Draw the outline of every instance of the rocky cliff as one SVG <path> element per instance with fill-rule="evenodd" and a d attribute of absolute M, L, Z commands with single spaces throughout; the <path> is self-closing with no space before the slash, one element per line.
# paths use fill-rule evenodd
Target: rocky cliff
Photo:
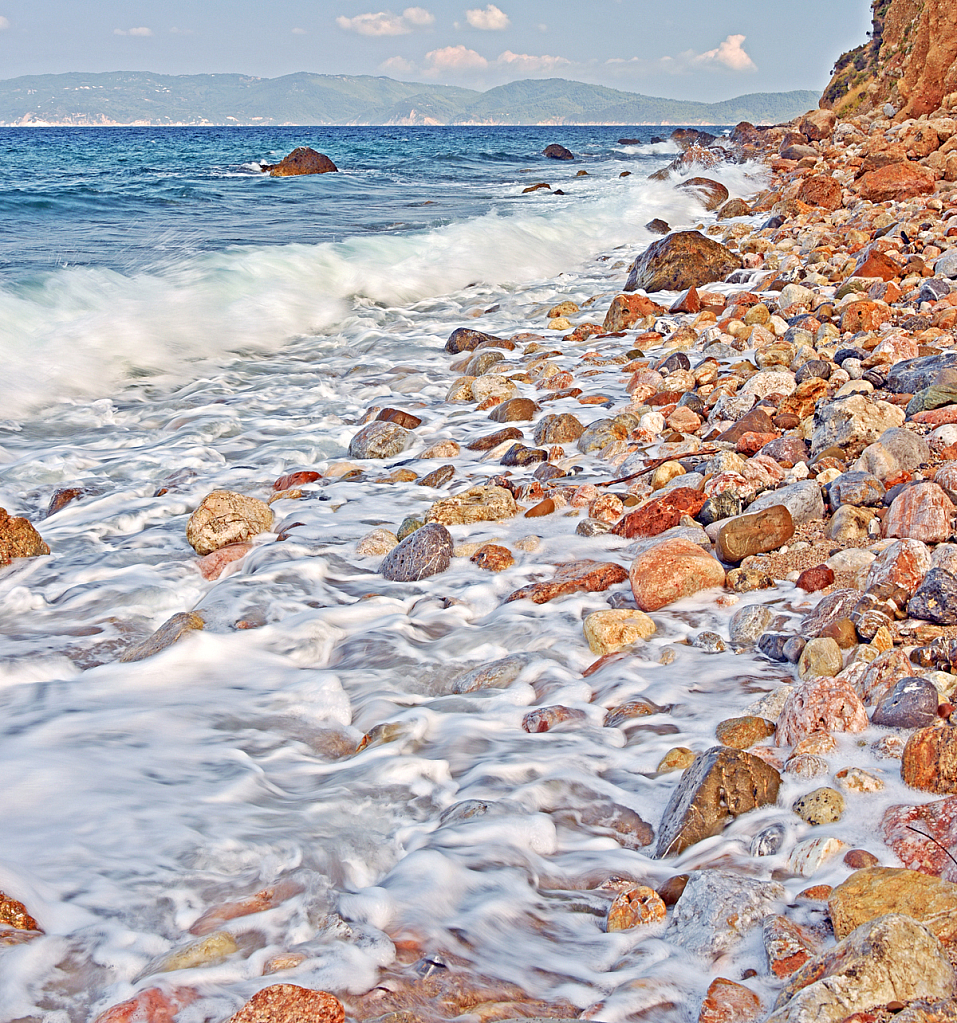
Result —
<path fill-rule="evenodd" d="M 845 117 L 891 105 L 897 121 L 942 109 L 957 109 L 957 4 L 952 0 L 872 0 L 873 24 L 869 42 L 841 56 L 835 64 L 834 75 L 819 103 Z"/>

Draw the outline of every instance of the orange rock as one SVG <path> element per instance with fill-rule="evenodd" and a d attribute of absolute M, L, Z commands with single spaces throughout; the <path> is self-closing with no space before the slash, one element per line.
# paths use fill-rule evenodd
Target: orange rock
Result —
<path fill-rule="evenodd" d="M 841 319 L 841 331 L 855 333 L 865 331 L 876 331 L 882 323 L 887 322 L 891 319 L 892 315 L 890 308 L 882 303 L 873 302 L 868 300 L 864 300 L 851 303 L 846 307 Z"/>
<path fill-rule="evenodd" d="M 94 1023 L 174 1023 L 174 1017 L 180 1010 L 196 1000 L 198 992 L 184 987 L 168 992 L 155 987 L 141 992 L 134 997 L 107 1010 L 95 1018 Z"/>
<path fill-rule="evenodd" d="M 893 163 L 865 173 L 857 183 L 858 194 L 861 198 L 874 202 L 899 201 L 934 192 L 935 176 L 920 164 L 907 161 L 902 163 Z"/>
<path fill-rule="evenodd" d="M 654 302 L 646 296 L 638 294 L 620 294 L 613 299 L 603 323 L 604 332 L 609 333 L 628 329 L 647 316 L 657 316 L 666 312 L 665 308 Z"/>
<path fill-rule="evenodd" d="M 637 556 L 631 566 L 629 577 L 638 608 L 646 612 L 655 611 L 681 598 L 711 587 L 723 586 L 726 573 L 718 561 L 695 543 L 684 539 L 672 539 L 657 543 Z"/>
<path fill-rule="evenodd" d="M 0 565 L 9 564 L 13 558 L 32 557 L 50 554 L 50 549 L 30 522 L 26 518 L 9 516 L 5 509 L 0 508 Z"/>
<path fill-rule="evenodd" d="M 811 206 L 822 207 L 831 211 L 839 209 L 843 204 L 842 190 L 839 182 L 829 175 L 823 174 L 805 177 L 797 193 L 797 199 L 802 202 Z"/>
<path fill-rule="evenodd" d="M 244 557 L 253 547 L 252 543 L 245 542 L 228 545 L 198 559 L 196 564 L 204 579 L 213 580 L 218 579 L 228 565 Z"/>
<path fill-rule="evenodd" d="M 625 580 L 628 576 L 624 569 L 618 564 L 607 562 L 597 562 L 590 560 L 581 560 L 558 565 L 553 580 L 529 585 L 511 594 L 505 602 L 509 602 L 527 597 L 537 604 L 545 603 L 562 596 L 577 592 L 599 592 Z"/>
<path fill-rule="evenodd" d="M 808 931 L 784 916 L 770 916 L 765 921 L 763 927 L 764 942 L 771 972 L 779 978 L 788 977 L 802 966 L 820 950 L 820 942 L 816 941 Z"/>
<path fill-rule="evenodd" d="M 699 312 L 701 308 L 701 304 L 697 289 L 693 286 L 680 294 L 668 311 L 673 314 L 680 313 L 694 314 Z"/>
<path fill-rule="evenodd" d="M 190 933 L 199 936 L 203 936 L 220 929 L 224 923 L 230 920 L 264 911 L 275 907 L 303 890 L 302 886 L 292 881 L 283 881 L 264 889 L 244 899 L 214 907 L 203 913 L 189 929 Z"/>
<path fill-rule="evenodd" d="M 949 539 L 952 525 L 957 510 L 942 488 L 933 482 L 921 482 L 907 488 L 893 501 L 883 522 L 884 537 L 917 539 L 929 543 L 940 543 Z"/>
<path fill-rule="evenodd" d="M 938 793 L 957 793 L 957 728 L 931 726 L 912 733 L 905 746 L 901 764 L 901 777 L 905 784 L 923 791 Z"/>
<path fill-rule="evenodd" d="M 606 924 L 606 931 L 611 932 L 631 929 L 660 922 L 666 918 L 666 905 L 655 890 L 646 886 L 636 886 L 621 892 L 611 905 Z"/>
<path fill-rule="evenodd" d="M 230 1018 L 226 1023 L 344 1023 L 344 1008 L 336 997 L 326 992 L 310 990 L 291 984 L 280 984 L 267 987 L 260 991 L 241 1009 Z"/>
<path fill-rule="evenodd" d="M 569 708 L 559 705 L 536 709 L 523 716 L 522 726 L 523 730 L 531 734 L 546 732 L 560 723 L 571 720 L 576 721 L 583 721 L 587 717 L 583 711 Z"/>
<path fill-rule="evenodd" d="M 615 535 L 627 538 L 644 537 L 653 537 L 678 524 L 684 515 L 696 516 L 706 501 L 705 493 L 690 488 L 677 487 L 669 490 L 621 518 L 611 531 Z"/>
<path fill-rule="evenodd" d="M 889 281 L 902 275 L 902 267 L 888 256 L 883 253 L 871 250 L 864 259 L 859 259 L 852 277 L 866 277 L 870 278 L 879 277 L 885 281 Z"/>
<path fill-rule="evenodd" d="M 749 1023 L 759 1018 L 762 1014 L 761 998 L 745 986 L 724 978 L 716 978 L 709 987 L 699 1013 L 698 1023 Z"/>
<path fill-rule="evenodd" d="M 22 930 L 41 932 L 41 929 L 34 918 L 28 913 L 24 904 L 0 892 L 0 925 Z"/>
<path fill-rule="evenodd" d="M 515 564 L 514 558 L 508 548 L 495 544 L 489 543 L 484 545 L 470 557 L 470 561 L 482 569 L 497 573 L 505 570 Z"/>
<path fill-rule="evenodd" d="M 796 688 L 789 694 L 778 720 L 775 741 L 777 746 L 792 746 L 815 731 L 834 732 L 862 732 L 868 727 L 869 721 L 860 698 L 851 686 L 839 677 L 820 676 L 811 679 Z"/>

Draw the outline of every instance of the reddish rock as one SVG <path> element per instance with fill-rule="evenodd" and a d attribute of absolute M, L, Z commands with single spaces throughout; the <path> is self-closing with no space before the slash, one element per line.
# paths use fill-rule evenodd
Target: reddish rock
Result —
<path fill-rule="evenodd" d="M 885 811 L 880 826 L 883 839 L 904 865 L 910 869 L 957 882 L 957 865 L 948 853 L 957 845 L 957 796 L 919 805 L 895 805 Z"/>
<path fill-rule="evenodd" d="M 935 185 L 934 175 L 920 164 L 907 161 L 902 163 L 893 163 L 865 173 L 856 184 L 857 190 L 860 197 L 875 203 L 891 201 L 896 202 L 933 192 Z"/>
<path fill-rule="evenodd" d="M 77 487 L 58 488 L 52 495 L 47 509 L 46 517 L 50 517 L 73 501 L 79 499 L 88 493 L 87 488 Z"/>
<path fill-rule="evenodd" d="M 204 912 L 188 930 L 192 935 L 204 936 L 220 929 L 228 921 L 268 910 L 274 908 L 290 898 L 302 892 L 303 888 L 300 884 L 290 881 L 283 881 L 263 889 L 244 899 L 216 906 Z"/>
<path fill-rule="evenodd" d="M 789 510 L 783 505 L 774 505 L 762 511 L 736 516 L 728 520 L 720 529 L 715 545 L 719 557 L 727 563 L 737 563 L 750 556 L 775 550 L 790 539 L 794 533 L 794 524 Z"/>
<path fill-rule="evenodd" d="M 273 490 L 277 492 L 299 487 L 308 483 L 314 482 L 322 478 L 320 473 L 313 471 L 297 471 L 279 477 L 273 484 Z"/>
<path fill-rule="evenodd" d="M 842 190 L 840 184 L 830 175 L 811 175 L 803 179 L 796 198 L 807 205 L 821 207 L 831 211 L 839 209 L 843 204 Z"/>
<path fill-rule="evenodd" d="M 0 508 L 0 565 L 9 564 L 13 559 L 40 556 L 50 554 L 50 549 L 29 521 L 21 517 L 11 517 L 4 508 Z"/>
<path fill-rule="evenodd" d="M 620 294 L 613 299 L 604 319 L 603 328 L 604 333 L 612 333 L 630 328 L 647 316 L 657 316 L 665 313 L 665 308 L 643 295 Z"/>
<path fill-rule="evenodd" d="M 253 547 L 252 543 L 244 542 L 228 545 L 199 558 L 196 563 L 203 578 L 210 581 L 219 578 L 222 573 L 228 565 L 244 557 Z"/>
<path fill-rule="evenodd" d="M 271 176 L 295 176 L 336 172 L 338 168 L 330 158 L 308 147 L 297 147 L 277 164 L 261 164 L 261 170 Z"/>
<path fill-rule="evenodd" d="M 803 571 L 796 582 L 797 586 L 807 592 L 816 592 L 833 584 L 835 576 L 833 571 L 825 563 Z"/>
<path fill-rule="evenodd" d="M 850 304 L 846 306 L 841 318 L 840 328 L 844 332 L 856 333 L 867 331 L 875 331 L 884 323 L 892 320 L 892 310 L 886 304 L 867 300 L 861 300 Z"/>
<path fill-rule="evenodd" d="M 871 250 L 862 258 L 858 260 L 852 277 L 880 278 L 886 282 L 902 276 L 902 268 L 896 261 L 881 252 Z"/>
<path fill-rule="evenodd" d="M 895 498 L 883 522 L 884 537 L 917 539 L 929 543 L 945 542 L 950 538 L 954 516 L 957 510 L 943 489 L 935 483 L 927 481 L 918 483 L 908 487 Z"/>
<path fill-rule="evenodd" d="M 570 720 L 575 721 L 583 721 L 587 718 L 583 711 L 558 705 L 536 709 L 523 716 L 522 727 L 527 733 L 545 733 L 559 724 Z"/>
<path fill-rule="evenodd" d="M 667 290 L 680 291 L 707 283 L 721 281 L 730 273 L 742 267 L 742 260 L 725 246 L 695 231 L 674 232 L 651 244 L 633 265 L 625 288 L 628 293 L 640 288 L 648 292 Z"/>
<path fill-rule="evenodd" d="M 606 931 L 610 932 L 633 929 L 661 922 L 666 918 L 666 905 L 655 890 L 646 886 L 635 886 L 627 889 L 619 894 L 612 903 L 606 922 Z"/>
<path fill-rule="evenodd" d="M 779 435 L 775 432 L 761 433 L 752 431 L 741 434 L 737 442 L 736 451 L 748 457 L 755 455 L 771 442 L 777 439 Z"/>
<path fill-rule="evenodd" d="M 277 984 L 261 990 L 230 1018 L 226 1023 L 344 1023 L 344 1008 L 335 996 L 326 992 L 306 989 L 292 984 Z"/>
<path fill-rule="evenodd" d="M 840 677 L 817 676 L 796 687 L 788 696 L 778 720 L 775 741 L 777 746 L 793 746 L 806 736 L 818 731 L 829 732 L 862 732 L 870 725 L 863 705 L 857 693 Z"/>
<path fill-rule="evenodd" d="M 23 903 L 0 892 L 0 926 L 29 931 L 40 932 L 41 929 L 34 918 L 28 913 Z"/>
<path fill-rule="evenodd" d="M 654 545 L 637 556 L 632 564 L 629 576 L 636 603 L 639 609 L 648 612 L 654 611 L 681 598 L 711 587 L 724 586 L 725 571 L 718 561 L 696 544 L 686 539 L 670 539 Z"/>
<path fill-rule="evenodd" d="M 717 440 L 730 443 L 737 443 L 741 437 L 749 433 L 766 434 L 776 434 L 773 422 L 766 409 L 761 407 L 756 407 L 744 415 L 725 431 L 718 435 Z"/>
<path fill-rule="evenodd" d="M 673 314 L 681 313 L 694 314 L 698 313 L 701 308 L 701 304 L 697 290 L 693 285 L 681 293 L 671 306 L 669 312 Z"/>
<path fill-rule="evenodd" d="M 507 400 L 497 405 L 490 413 L 488 418 L 493 421 L 501 423 L 515 421 L 531 421 L 537 413 L 541 411 L 541 407 L 532 399 L 519 397 Z"/>
<path fill-rule="evenodd" d="M 809 931 L 783 916 L 773 915 L 766 918 L 763 927 L 764 944 L 771 972 L 779 978 L 786 978 L 803 966 L 806 962 L 820 951 L 820 943 Z"/>
<path fill-rule="evenodd" d="M 682 517 L 686 515 L 693 517 L 699 513 L 706 500 L 705 493 L 690 488 L 674 487 L 626 515 L 610 530 L 613 534 L 627 538 L 644 537 L 653 537 L 679 524 Z"/>
<path fill-rule="evenodd" d="M 859 849 L 851 849 L 844 855 L 843 860 L 844 864 L 856 870 L 879 865 L 879 859 L 867 850 Z"/>
<path fill-rule="evenodd" d="M 761 999 L 756 994 L 743 985 L 724 978 L 716 978 L 709 987 L 699 1013 L 698 1023 L 751 1023 L 763 1016 Z"/>
<path fill-rule="evenodd" d="M 951 726 L 940 727 L 932 726 L 913 732 L 905 746 L 901 764 L 901 778 L 908 785 L 919 790 L 936 793 L 948 793 L 957 792 L 957 729 Z"/>
<path fill-rule="evenodd" d="M 675 188 L 690 191 L 697 198 L 708 211 L 714 211 L 727 202 L 730 196 L 728 189 L 718 181 L 704 177 L 692 177 L 680 182 Z"/>
<path fill-rule="evenodd" d="M 538 604 L 546 603 L 559 597 L 578 592 L 599 592 L 628 579 L 628 573 L 619 564 L 586 560 L 580 560 L 557 566 L 553 579 L 547 582 L 535 583 L 514 592 L 507 598 L 506 602 L 527 598 Z"/>
<path fill-rule="evenodd" d="M 468 559 L 480 568 L 495 573 L 501 572 L 514 565 L 515 560 L 508 548 L 495 544 L 489 543 L 484 545 Z"/>
<path fill-rule="evenodd" d="M 888 586 L 899 587 L 912 596 L 932 567 L 932 554 L 923 542 L 917 539 L 902 539 L 892 544 L 879 554 L 869 569 L 865 584 L 867 589 L 872 590 L 878 587 Z"/>
<path fill-rule="evenodd" d="M 854 687 L 865 704 L 871 705 L 882 702 L 891 692 L 901 679 L 913 676 L 913 667 L 910 663 L 907 656 L 901 648 L 896 647 L 876 657 L 869 665 L 859 670 L 862 674 L 855 674 L 852 680 Z M 850 675 L 853 668 L 849 667 L 845 673 Z"/>
<path fill-rule="evenodd" d="M 420 426 L 422 422 L 421 418 L 403 410 L 392 408 L 385 408 L 380 410 L 376 417 L 376 421 L 392 422 L 406 429 L 413 430 Z"/>
<path fill-rule="evenodd" d="M 198 996 L 196 991 L 186 988 L 167 990 L 151 988 L 140 992 L 131 999 L 111 1007 L 95 1018 L 94 1023 L 175 1023 L 175 1017 L 178 1012 L 194 1001 Z"/>

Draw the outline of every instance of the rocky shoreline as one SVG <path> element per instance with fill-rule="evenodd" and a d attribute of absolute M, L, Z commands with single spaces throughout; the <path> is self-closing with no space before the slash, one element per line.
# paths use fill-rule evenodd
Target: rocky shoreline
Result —
<path fill-rule="evenodd" d="M 692 190 L 715 219 L 700 230 L 667 234 L 621 271 L 621 291 L 550 306 L 537 329 L 503 338 L 465 325 L 448 337 L 449 405 L 476 414 L 421 451 L 415 434 L 433 408 L 372 405 L 354 433 L 347 460 L 292 471 L 276 480 L 268 500 L 223 490 L 210 494 L 190 519 L 186 535 L 207 581 L 236 570 L 284 512 L 333 484 L 366 480 L 445 491 L 422 514 L 357 537 L 353 552 L 391 582 L 416 583 L 468 558 L 477 574 L 505 572 L 540 544 L 537 520 L 559 516 L 577 550 L 592 537 L 620 537 L 622 556 L 553 558 L 554 575 L 529 579 L 505 597 L 517 610 L 583 593 L 607 594 L 607 607 L 589 612 L 571 643 L 586 643 L 595 658 L 581 678 L 592 679 L 639 652 L 658 628 L 650 615 L 695 594 L 729 610 L 728 635 L 702 630 L 691 641 L 701 651 L 744 650 L 779 665 L 788 682 L 717 723 L 711 749 L 672 748 L 656 767 L 677 781 L 660 820 L 646 821 L 630 810 L 605 823 L 626 845 L 669 859 L 716 835 L 743 814 L 777 803 L 784 779 L 804 786 L 790 809 L 810 827 L 838 824 L 886 785 L 875 759 L 913 790 L 913 803 L 887 807 L 878 825 L 883 857 L 834 835 L 804 838 L 768 871 L 760 861 L 782 851 L 784 830 L 774 823 L 754 834 L 748 873 L 716 862 L 659 880 L 613 877 L 601 882 L 606 932 L 642 930 L 704 960 L 728 963 L 685 1019 L 868 1022 L 896 1016 L 907 1023 L 956 1018 L 957 744 L 957 122 L 949 107 L 901 124 L 869 115 L 840 121 L 826 110 L 768 130 L 740 124 L 728 140 L 681 132 L 682 154 L 660 176 Z M 492 979 L 456 973 L 451 953 L 433 970 L 409 969 L 441 951 L 392 934 L 398 953 L 391 980 L 360 996 L 311 992 L 294 984 L 269 985 L 228 1022 L 359 1019 L 395 1023 L 469 1016 L 484 1022 L 519 1016 L 576 1016 L 580 1011 L 564 1000 L 544 1002 Z M 293 893 L 274 889 L 209 911 L 212 923 L 153 973 L 218 962 L 238 948 L 224 924 L 278 905 Z M 99 1023 L 170 1023 L 200 996 L 194 988 L 151 986 L 97 1017 Z M 732 197 L 707 173 L 723 161 L 766 160 L 772 183 L 750 201 Z M 141 661 L 205 628 L 203 612 L 195 609 L 175 616 L 121 659 Z M 0 562 L 50 553 L 32 525 L 5 515 L 0 525 Z M 452 694 L 506 688 L 520 671 L 507 658 L 450 680 Z M 733 949 L 751 933 L 761 933 L 767 966 L 759 989 L 733 968 Z M 524 715 L 529 734 L 576 726 L 581 709 L 544 702 Z M 41 928 L 13 895 L 0 903 L 9 943 L 30 940 Z M 608 709 L 603 724 L 610 729 L 661 710 L 638 697 Z M 775 606 L 784 589 L 811 597 L 801 619 L 782 617 Z M 843 740 L 873 726 L 887 730 L 853 761 Z M 269 961 L 264 974 L 293 969 L 303 961 L 293 951 Z M 458 527 L 494 527 L 493 540 L 470 541 Z M 815 879 L 843 863 L 846 878 L 832 887 Z M 350 755 L 388 740 L 372 729 Z M 789 903 L 782 881 L 804 879 L 797 898 Z M 599 1003 L 582 1018 L 613 1019 Z M 575 482 L 584 461 L 594 482 Z M 51 507 L 82 496 L 57 493 Z M 744 594 L 763 595 L 733 610 Z"/>

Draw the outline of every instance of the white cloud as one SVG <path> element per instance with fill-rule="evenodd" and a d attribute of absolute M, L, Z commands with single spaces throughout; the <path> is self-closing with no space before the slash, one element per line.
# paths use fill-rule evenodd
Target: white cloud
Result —
<path fill-rule="evenodd" d="M 738 34 L 728 36 L 717 48 L 693 56 L 691 60 L 692 65 L 705 67 L 717 65 L 723 65 L 735 71 L 756 71 L 757 67 L 742 46 L 747 36 Z"/>
<path fill-rule="evenodd" d="M 113 30 L 115 35 L 126 36 L 149 37 L 153 35 L 153 33 L 151 29 L 147 27 L 134 27 L 129 29 L 122 29 L 118 28 Z"/>
<path fill-rule="evenodd" d="M 292 34 L 299 35 L 303 35 L 307 34 L 306 30 L 300 27 L 295 27 L 291 30 Z"/>
<path fill-rule="evenodd" d="M 170 33 L 176 35 L 189 36 L 194 34 L 192 29 L 181 29 L 175 26 L 170 29 Z"/>
<path fill-rule="evenodd" d="M 416 74 L 418 70 L 415 64 L 400 56 L 395 56 L 386 60 L 379 65 L 381 70 L 393 73 L 402 74 Z"/>
<path fill-rule="evenodd" d="M 0 30 L 4 30 L 10 28 L 10 23 L 8 19 L 4 16 L 0 16 Z"/>
<path fill-rule="evenodd" d="M 343 15 L 336 17 L 336 24 L 344 31 L 354 31 L 361 35 L 374 36 L 395 36 L 408 34 L 417 28 L 424 28 L 434 24 L 435 18 L 432 13 L 421 7 L 408 7 L 400 16 L 387 11 L 361 14 L 350 18 Z"/>
<path fill-rule="evenodd" d="M 509 27 L 511 23 L 508 15 L 493 4 L 489 4 L 483 9 L 479 8 L 466 10 L 466 18 L 469 25 L 476 29 L 492 31 L 503 30 Z"/>
<path fill-rule="evenodd" d="M 475 51 L 460 44 L 455 46 L 449 46 L 428 52 L 425 56 L 425 64 L 424 73 L 431 76 L 439 75 L 450 72 L 470 72 L 488 69 L 489 64 L 488 60 Z"/>
<path fill-rule="evenodd" d="M 506 50 L 497 59 L 496 63 L 501 66 L 506 66 L 518 72 L 529 74 L 546 71 L 552 71 L 571 64 L 570 60 L 561 56 L 519 54 Z"/>

